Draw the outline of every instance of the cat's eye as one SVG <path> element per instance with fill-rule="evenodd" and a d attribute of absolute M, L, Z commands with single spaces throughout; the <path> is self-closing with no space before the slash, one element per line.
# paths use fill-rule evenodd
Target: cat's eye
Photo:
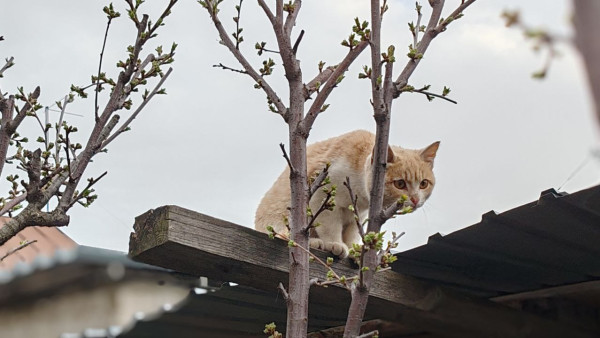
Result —
<path fill-rule="evenodd" d="M 394 186 L 398 189 L 406 189 L 406 181 L 404 179 L 394 180 Z"/>
<path fill-rule="evenodd" d="M 425 179 L 421 181 L 419 186 L 421 190 L 422 189 L 426 189 L 429 185 L 429 181 L 426 179 Z"/>

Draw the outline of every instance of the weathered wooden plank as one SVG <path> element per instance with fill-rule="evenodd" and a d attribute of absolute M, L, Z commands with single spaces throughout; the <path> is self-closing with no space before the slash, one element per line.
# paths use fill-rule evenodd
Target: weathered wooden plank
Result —
<path fill-rule="evenodd" d="M 150 211 L 136 218 L 134 229 L 130 239 L 130 255 L 136 260 L 186 273 L 225 281 L 229 281 L 265 290 L 273 290 L 280 281 L 287 285 L 289 258 L 286 242 L 279 240 L 269 240 L 266 235 L 244 227 L 175 206 L 165 206 Z M 368 308 L 368 317 L 401 322 L 416 328 L 441 333 L 445 336 L 477 337 L 594 337 L 594 334 L 506 307 L 483 299 L 473 299 L 417 279 L 390 271 L 377 273 Z M 347 292 L 341 288 L 334 287 L 326 289 L 317 288 L 311 292 L 311 297 L 324 302 L 347 307 L 348 301 Z M 353 276 L 356 272 L 347 261 L 336 261 L 333 267 L 340 275 Z M 311 277 L 323 277 L 327 271 L 319 264 L 311 264 Z"/>

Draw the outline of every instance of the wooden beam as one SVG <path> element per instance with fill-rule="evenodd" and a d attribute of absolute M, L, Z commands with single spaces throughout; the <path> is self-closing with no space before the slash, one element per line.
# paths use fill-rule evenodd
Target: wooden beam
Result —
<path fill-rule="evenodd" d="M 266 235 L 244 227 L 175 206 L 164 206 L 147 212 L 136 218 L 130 241 L 130 254 L 135 260 L 194 275 L 225 281 L 229 281 L 264 290 L 274 290 L 279 282 L 287 283 L 289 255 L 286 243 L 280 240 L 269 240 Z M 406 325 L 445 336 L 468 337 L 596 337 L 596 334 L 503 306 L 484 299 L 474 299 L 426 282 L 390 271 L 377 273 L 367 312 L 368 318 L 402 322 Z M 311 291 L 311 297 L 323 302 L 348 306 L 348 291 L 338 287 L 325 288 L 317 288 Z M 339 275 L 353 276 L 357 271 L 345 260 L 335 262 L 333 267 Z M 327 271 L 318 264 L 312 264 L 311 269 L 311 278 L 323 278 Z"/>

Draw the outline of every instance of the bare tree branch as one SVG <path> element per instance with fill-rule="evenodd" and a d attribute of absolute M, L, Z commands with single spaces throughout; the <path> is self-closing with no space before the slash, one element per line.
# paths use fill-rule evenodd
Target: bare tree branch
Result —
<path fill-rule="evenodd" d="M 311 130 L 313 124 L 317 117 L 321 113 L 326 100 L 337 85 L 340 78 L 345 73 L 348 68 L 360 54 L 368 45 L 370 41 L 363 40 L 355 47 L 350 50 L 342 62 L 339 63 L 335 68 L 325 84 L 321 86 L 321 89 L 311 106 L 305 118 L 302 123 L 302 128 L 306 134 Z"/>
<path fill-rule="evenodd" d="M 24 248 L 28 246 L 37 242 L 37 240 L 33 240 L 31 241 L 26 241 L 23 243 L 19 245 L 19 246 L 7 251 L 1 258 L 0 256 L 0 262 L 7 258 L 7 257 Z"/>
<path fill-rule="evenodd" d="M 40 87 L 38 86 L 30 95 L 26 96 L 26 101 L 22 108 L 17 112 L 17 114 L 12 121 L 9 121 L 6 127 L 8 133 L 12 135 L 17 129 L 23 120 L 31 110 L 34 106 L 34 101 L 36 101 L 40 94 Z"/>
<path fill-rule="evenodd" d="M 258 0 L 259 6 L 262 8 L 269 20 L 272 25 L 275 25 L 276 19 L 274 15 L 264 0 Z"/>
<path fill-rule="evenodd" d="M 319 73 L 316 77 L 307 84 L 304 85 L 304 96 L 307 101 L 313 93 L 319 90 L 321 85 L 329 80 L 336 68 L 336 66 L 330 66 L 324 70 Z"/>
<path fill-rule="evenodd" d="M 98 98 L 101 86 L 100 80 L 102 65 L 103 57 L 107 39 L 110 26 L 111 23 L 113 18 L 109 15 L 108 19 L 104 37 L 99 61 L 97 79 L 96 78 L 97 83 L 95 93 L 95 101 L 94 105 L 95 109 L 95 121 L 99 121 L 98 111 L 99 113 Z"/>
<path fill-rule="evenodd" d="M 160 80 L 154 88 L 149 94 L 142 102 L 134 112 L 121 126 L 115 133 L 111 135 L 101 144 L 100 149 L 103 149 L 122 133 L 128 129 L 131 123 L 139 114 L 142 110 L 152 98 L 153 96 L 157 94 L 168 77 L 171 73 L 173 69 L 169 68 L 166 73 L 162 76 Z"/>
<path fill-rule="evenodd" d="M 447 101 L 455 104 L 459 103 L 457 101 L 453 100 L 442 94 L 438 94 L 428 91 L 423 88 L 419 89 L 406 89 L 406 87 L 401 90 L 401 92 L 419 93 L 424 95 L 429 99 L 427 100 L 432 100 L 433 96 Z"/>
<path fill-rule="evenodd" d="M 278 288 L 281 293 L 283 297 L 286 302 L 289 302 L 289 295 L 283 284 L 281 282 L 278 284 Z"/>
<path fill-rule="evenodd" d="M 226 46 L 242 66 L 246 70 L 248 74 L 265 92 L 270 101 L 274 104 L 277 109 L 277 113 L 283 117 L 287 109 L 281 100 L 265 79 L 256 71 L 239 50 L 235 48 L 235 45 L 226 31 L 216 13 L 210 8 L 213 4 L 213 0 L 207 0 L 207 10 L 220 36 L 222 44 Z"/>
<path fill-rule="evenodd" d="M 317 190 L 323 186 L 323 183 L 328 176 L 329 173 L 330 163 L 327 163 L 324 167 L 314 179 L 314 180 L 310 186 L 310 190 L 309 195 L 311 198 Z"/>
<path fill-rule="evenodd" d="M 477 0 L 468 0 L 464 1 L 449 15 L 447 19 L 440 23 L 441 14 L 444 4 L 444 0 L 433 0 L 429 1 L 432 6 L 432 12 L 425 32 L 417 46 L 414 46 L 419 54 L 424 55 L 431 42 L 437 35 L 445 30 L 448 25 L 461 15 L 463 11 L 475 2 Z M 407 85 L 408 80 L 416 68 L 421 59 L 419 58 L 409 60 L 401 73 L 397 78 L 395 82 L 395 91 L 394 96 L 397 97 L 400 93 L 401 88 Z"/>
<path fill-rule="evenodd" d="M 379 335 L 379 331 L 377 330 L 375 330 L 361 335 L 359 336 L 356 337 L 358 338 L 368 338 L 375 337 Z"/>
<path fill-rule="evenodd" d="M 352 205 L 352 211 L 354 215 L 355 219 L 355 222 L 360 235 L 361 239 L 364 239 L 365 234 L 364 232 L 363 225 L 361 222 L 359 214 L 358 203 L 358 197 L 353 191 L 351 185 L 350 179 L 347 175 L 345 182 L 343 183 L 346 187 L 348 191 L 351 201 Z"/>
<path fill-rule="evenodd" d="M 300 10 L 302 4 L 302 0 L 295 0 L 293 4 L 290 6 L 294 9 L 288 15 L 285 22 L 284 29 L 285 34 L 289 36 L 296 22 L 296 19 Z M 299 43 L 302 38 L 303 34 L 304 31 L 302 31 L 298 39 L 297 43 Z M 294 48 L 294 53 L 295 55 L 296 48 Z"/>
<path fill-rule="evenodd" d="M 27 195 L 26 191 L 21 194 L 7 202 L 0 211 L 0 216 L 4 215 L 5 214 L 11 210 L 17 205 L 26 200 Z"/>
<path fill-rule="evenodd" d="M 58 147 L 59 141 L 59 135 L 61 135 L 61 130 L 63 122 L 65 111 L 66 113 L 66 108 L 69 102 L 68 97 L 68 95 L 66 95 L 61 106 L 61 111 L 59 117 L 58 123 L 56 124 L 55 143 L 55 163 L 58 167 L 60 164 L 60 147 Z"/>
<path fill-rule="evenodd" d="M 73 204 L 85 200 L 85 205 L 90 203 L 97 197 L 91 194 L 91 188 L 104 174 L 97 178 L 88 180 L 88 186 L 80 193 L 76 193 L 77 186 L 89 162 L 99 152 L 123 130 L 111 135 L 119 120 L 119 115 L 113 114 L 118 110 L 131 107 L 130 94 L 145 84 L 147 78 L 163 75 L 153 92 L 143 94 L 144 100 L 124 124 L 123 129 L 127 127 L 154 95 L 162 93 L 161 87 L 171 70 L 162 75 L 162 66 L 172 62 L 176 43 L 172 47 L 170 53 L 162 54 L 162 46 L 157 48 L 159 57 L 149 54 L 142 63 L 139 56 L 146 43 L 155 36 L 156 29 L 163 25 L 163 21 L 177 0 L 170 0 L 158 20 L 153 24 L 149 24 L 149 18 L 146 14 L 140 19 L 137 15 L 137 9 L 141 3 L 134 4 L 132 0 L 126 0 L 131 10 L 129 14 L 137 29 L 135 43 L 128 50 L 127 62 L 119 61 L 118 67 L 123 68 L 116 82 L 111 79 L 107 79 L 102 71 L 102 61 L 110 21 L 120 15 L 111 5 L 103 8 L 109 19 L 100 58 L 98 76 L 92 84 L 83 88 L 72 86 L 77 94 L 85 97 L 85 89 L 96 87 L 96 97 L 94 101 L 95 123 L 84 149 L 76 155 L 79 144 L 70 144 L 69 133 L 77 131 L 71 127 L 63 127 L 62 121 L 66 107 L 73 96 L 66 96 L 61 107 L 61 113 L 56 132 L 54 164 L 49 164 L 46 152 L 50 150 L 46 125 L 41 125 L 44 131 L 46 150 L 43 154 L 40 148 L 32 152 L 19 150 L 15 158 L 22 162 L 20 166 L 28 172 L 28 182 L 21 181 L 21 185 L 26 189 L 24 194 L 13 193 L 13 199 L 6 202 L 0 213 L 8 212 L 20 203 L 27 201 L 26 206 L 0 229 L 0 244 L 4 243 L 11 237 L 28 226 L 66 226 L 69 222 L 69 217 L 66 213 Z M 0 99 L 0 106 L 2 114 L 2 124 L 0 128 L 0 156 L 6 159 L 6 151 L 12 135 L 26 115 L 42 107 L 36 102 L 41 90 L 37 87 L 34 92 L 27 96 L 22 92 L 17 96 L 11 96 L 8 100 Z M 99 116 L 98 93 L 102 84 L 112 85 L 112 89 L 107 103 Z M 56 208 L 50 212 L 42 212 L 43 208 L 54 195 L 59 200 Z M 26 102 L 14 118 L 15 97 Z M 66 151 L 67 165 L 61 165 L 60 151 Z M 64 147 L 58 145 L 59 141 L 66 143 Z M 149 70 L 143 69 L 148 65 L 152 65 Z M 64 129 L 66 136 L 61 136 Z M 107 142 L 109 135 L 111 139 Z"/>
<path fill-rule="evenodd" d="M 575 13 L 574 22 L 576 33 L 576 45 L 582 55 L 586 67 L 588 80 L 590 84 L 591 93 L 595 103 L 595 110 L 598 124 L 600 124 L 600 45 L 596 34 L 600 28 L 600 22 L 596 19 L 600 12 L 600 2 L 592 0 L 573 0 Z"/>
<path fill-rule="evenodd" d="M 305 31 L 303 30 L 302 29 L 295 43 L 294 44 L 292 49 L 294 54 L 297 54 L 297 50 L 302 39 L 304 35 Z"/>
<path fill-rule="evenodd" d="M 6 59 L 4 66 L 1 67 L 3 68 L 0 68 L 0 77 L 2 77 L 4 72 L 9 68 L 14 65 L 14 57 L 9 57 L 11 58 Z"/>
<path fill-rule="evenodd" d="M 283 156 L 285 159 L 287 163 L 289 168 L 292 173 L 296 171 L 293 166 L 289 157 L 286 151 L 285 146 L 283 143 L 280 143 L 280 149 L 282 150 Z"/>
<path fill-rule="evenodd" d="M 213 65 L 213 67 L 217 68 L 221 68 L 225 70 L 230 70 L 230 71 L 239 73 L 244 74 L 248 74 L 248 72 L 244 70 L 240 70 L 236 69 L 226 66 L 221 63 L 217 64 L 219 65 Z"/>

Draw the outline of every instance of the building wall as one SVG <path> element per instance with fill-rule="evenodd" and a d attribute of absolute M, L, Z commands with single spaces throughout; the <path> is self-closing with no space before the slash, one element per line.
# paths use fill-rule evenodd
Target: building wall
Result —
<path fill-rule="evenodd" d="M 9 338 L 46 337 L 50 338 L 59 337 L 64 333 L 80 333 L 89 328 L 104 329 L 113 326 L 123 327 L 131 324 L 135 315 L 143 313 L 147 316 L 157 313 L 165 304 L 173 305 L 184 299 L 189 293 L 189 288 L 167 284 L 159 286 L 156 282 L 144 281 L 126 281 L 103 286 L 90 290 L 73 292 L 42 299 L 30 304 L 20 304 L 13 307 L 0 309 L 0 338 Z"/>

